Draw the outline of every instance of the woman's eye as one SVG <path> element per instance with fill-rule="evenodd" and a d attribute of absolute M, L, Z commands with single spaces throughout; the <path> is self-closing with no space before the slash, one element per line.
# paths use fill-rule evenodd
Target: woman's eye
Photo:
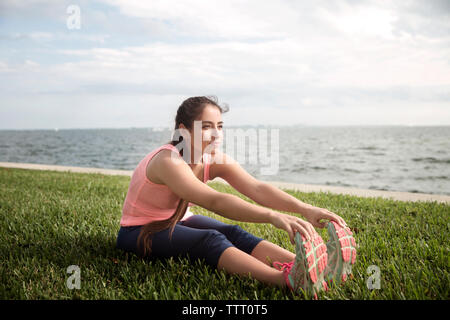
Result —
<path fill-rule="evenodd" d="M 211 127 L 209 126 L 204 126 L 201 128 L 205 129 L 209 129 Z M 222 126 L 218 126 L 218 128 L 222 129 L 224 127 Z"/>

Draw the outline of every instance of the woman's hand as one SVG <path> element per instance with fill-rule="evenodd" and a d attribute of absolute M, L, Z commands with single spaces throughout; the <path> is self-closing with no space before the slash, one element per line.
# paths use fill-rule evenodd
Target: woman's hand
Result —
<path fill-rule="evenodd" d="M 345 222 L 341 217 L 334 213 L 326 209 L 318 207 L 312 207 L 304 214 L 303 215 L 314 227 L 323 228 L 326 226 L 327 222 L 321 222 L 319 221 L 323 219 L 326 220 L 334 221 L 340 225 L 340 226 L 345 227 L 347 226 Z"/>
<path fill-rule="evenodd" d="M 308 240 L 314 239 L 316 232 L 313 226 L 308 222 L 298 217 L 285 214 L 274 211 L 274 214 L 272 219 L 271 224 L 280 229 L 287 231 L 292 244 L 295 244 L 294 236 L 296 231 L 300 232 L 304 237 Z"/>

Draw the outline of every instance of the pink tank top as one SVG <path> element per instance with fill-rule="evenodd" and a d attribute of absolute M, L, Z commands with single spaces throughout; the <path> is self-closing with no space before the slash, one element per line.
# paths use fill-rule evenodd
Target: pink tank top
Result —
<path fill-rule="evenodd" d="M 120 222 L 120 226 L 134 226 L 146 224 L 150 222 L 168 219 L 175 211 L 180 198 L 167 186 L 162 184 L 157 184 L 149 180 L 146 175 L 146 168 L 148 163 L 156 153 L 163 149 L 170 149 L 179 153 L 178 149 L 174 146 L 170 144 L 166 144 L 154 150 L 148 154 L 139 162 L 132 175 L 122 211 L 122 216 Z M 203 154 L 204 172 L 204 184 L 209 180 L 210 154 Z M 181 219 L 183 220 L 192 214 L 188 208 L 196 205 L 189 202 L 185 216 Z"/>

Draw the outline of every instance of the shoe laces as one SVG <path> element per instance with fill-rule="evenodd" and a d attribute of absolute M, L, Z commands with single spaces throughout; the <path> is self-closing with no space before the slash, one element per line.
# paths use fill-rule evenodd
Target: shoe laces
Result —
<path fill-rule="evenodd" d="M 292 262 L 283 263 L 279 262 L 274 262 L 273 265 L 275 267 L 281 271 L 286 271 L 284 272 L 290 273 L 291 270 L 294 264 L 293 260 Z"/>
<path fill-rule="evenodd" d="M 289 288 L 289 289 L 294 290 L 293 286 L 291 284 L 289 279 L 289 275 L 291 272 L 292 268 L 294 265 L 294 261 L 290 262 L 286 262 L 286 263 L 275 262 L 273 263 L 273 267 L 283 272 L 284 278 L 286 283 Z"/>

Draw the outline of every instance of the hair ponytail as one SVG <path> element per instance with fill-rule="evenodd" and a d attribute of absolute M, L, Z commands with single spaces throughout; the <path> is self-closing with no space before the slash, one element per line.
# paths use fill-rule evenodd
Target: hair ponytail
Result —
<path fill-rule="evenodd" d="M 164 220 L 151 222 L 143 226 L 138 237 L 138 247 L 141 251 L 143 256 L 150 255 L 151 251 L 152 239 L 153 234 L 159 232 L 168 228 L 170 228 L 169 237 L 172 238 L 172 234 L 175 227 L 178 222 L 182 219 L 186 212 L 188 205 L 188 201 L 180 198 L 178 205 L 173 215 L 169 218 Z M 203 166 L 198 166 L 194 169 L 194 173 L 200 180 L 199 176 L 200 168 L 203 168 Z"/>

